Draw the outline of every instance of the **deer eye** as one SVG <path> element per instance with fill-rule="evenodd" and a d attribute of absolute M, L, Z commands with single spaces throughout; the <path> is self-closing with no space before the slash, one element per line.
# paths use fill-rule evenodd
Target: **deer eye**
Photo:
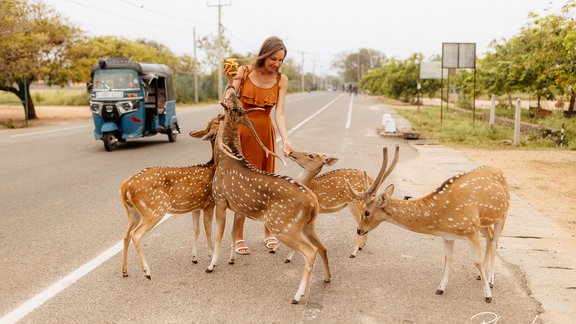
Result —
<path fill-rule="evenodd" d="M 308 158 L 312 159 L 315 157 L 311 154 L 308 154 Z"/>
<path fill-rule="evenodd" d="M 371 213 L 370 212 L 369 210 L 365 210 L 364 213 L 364 217 L 367 218 L 369 217 Z"/>

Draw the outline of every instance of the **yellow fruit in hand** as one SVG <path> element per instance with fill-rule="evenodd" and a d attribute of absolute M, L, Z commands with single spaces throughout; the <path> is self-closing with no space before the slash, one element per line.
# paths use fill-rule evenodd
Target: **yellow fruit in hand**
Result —
<path fill-rule="evenodd" d="M 225 68 L 227 68 L 227 75 L 231 77 L 233 77 L 237 75 L 238 71 L 238 64 L 235 58 L 227 58 L 229 59 L 225 59 L 224 64 Z"/>

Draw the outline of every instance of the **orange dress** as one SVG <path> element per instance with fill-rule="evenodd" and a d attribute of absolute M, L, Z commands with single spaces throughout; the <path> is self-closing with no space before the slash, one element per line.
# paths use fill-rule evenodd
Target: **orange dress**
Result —
<path fill-rule="evenodd" d="M 275 153 L 276 141 L 275 131 L 270 114 L 278 99 L 280 75 L 282 74 L 278 73 L 276 81 L 272 87 L 264 89 L 257 86 L 248 78 L 249 70 L 245 67 L 243 78 L 241 82 L 240 100 L 243 104 L 243 108 L 246 109 L 257 107 L 266 109 L 262 111 L 254 111 L 249 113 L 249 118 L 253 123 L 254 129 L 265 146 L 271 151 Z M 239 124 L 238 129 L 241 143 L 242 153 L 247 161 L 258 170 L 274 173 L 275 169 L 275 158 L 270 154 L 267 158 L 264 152 L 247 128 Z"/>

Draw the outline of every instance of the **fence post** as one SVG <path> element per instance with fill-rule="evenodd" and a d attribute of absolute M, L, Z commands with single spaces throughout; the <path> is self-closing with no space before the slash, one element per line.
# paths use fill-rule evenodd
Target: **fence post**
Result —
<path fill-rule="evenodd" d="M 491 96 L 490 114 L 489 117 L 489 122 L 490 128 L 493 128 L 495 121 L 495 101 L 496 97 L 493 93 Z"/>
<path fill-rule="evenodd" d="M 515 115 L 514 126 L 514 145 L 519 146 L 520 144 L 520 130 L 521 110 L 521 102 L 520 98 L 517 98 L 516 105 Z"/>

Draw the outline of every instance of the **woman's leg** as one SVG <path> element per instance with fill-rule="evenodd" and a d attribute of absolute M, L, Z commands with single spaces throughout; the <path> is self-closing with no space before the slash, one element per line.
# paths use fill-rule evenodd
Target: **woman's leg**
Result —
<path fill-rule="evenodd" d="M 243 230 L 246 217 L 245 215 L 239 213 L 235 213 L 234 221 L 233 225 L 232 234 L 234 244 L 236 253 L 244 255 L 252 253 L 244 240 L 243 235 Z"/>

